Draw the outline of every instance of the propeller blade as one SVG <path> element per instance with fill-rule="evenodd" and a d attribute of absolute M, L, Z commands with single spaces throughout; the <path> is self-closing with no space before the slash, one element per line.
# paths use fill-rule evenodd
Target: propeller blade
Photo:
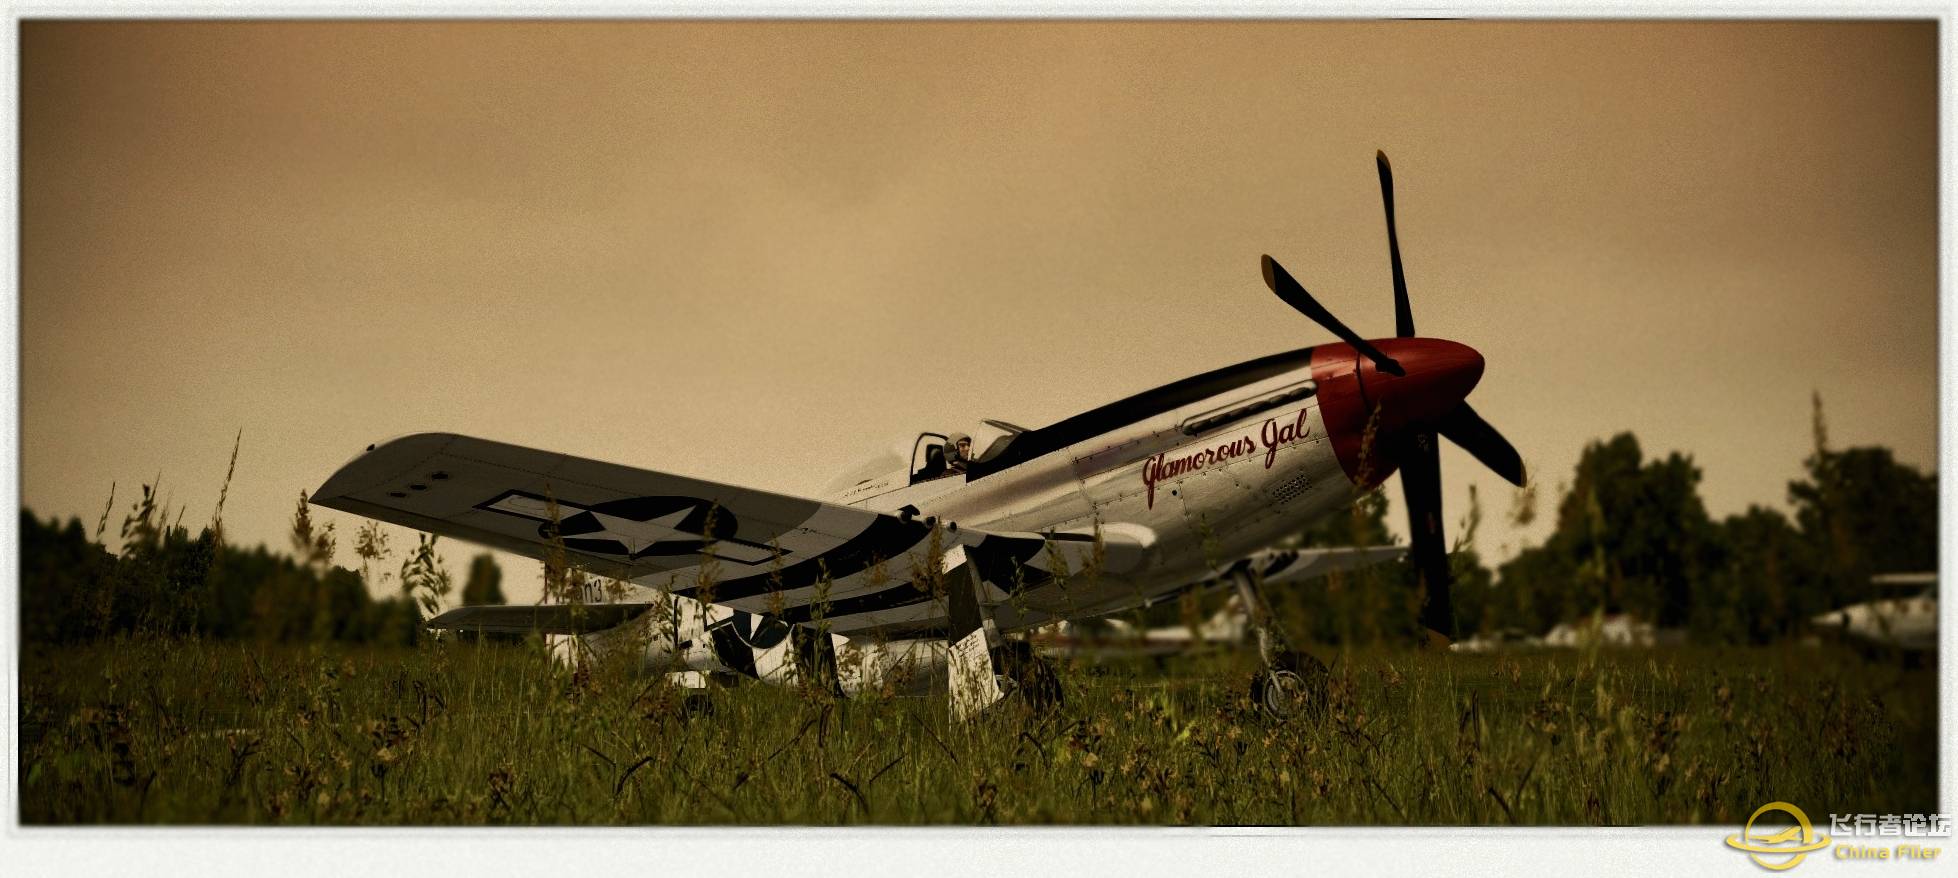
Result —
<path fill-rule="evenodd" d="M 1416 336 L 1397 236 L 1391 166 L 1383 151 L 1377 151 L 1377 164 L 1383 198 L 1390 249 L 1395 298 L 1396 335 L 1403 338 Z"/>
<path fill-rule="evenodd" d="M 1412 544 L 1409 557 L 1420 576 L 1424 597 L 1418 620 L 1428 629 L 1450 639 L 1455 636 L 1455 622 L 1452 604 L 1452 579 L 1442 527 L 1442 506 L 1438 446 L 1435 433 L 1424 432 L 1411 435 L 1400 450 L 1400 473 Z"/>
<path fill-rule="evenodd" d="M 1480 417 L 1467 403 L 1463 403 L 1443 417 L 1436 426 L 1440 433 L 1465 450 L 1504 479 L 1519 487 L 1526 483 L 1525 467 L 1517 451 L 1495 428 Z"/>
<path fill-rule="evenodd" d="M 1262 255 L 1261 262 L 1264 279 L 1270 289 L 1282 300 L 1350 345 L 1373 361 L 1379 370 L 1398 376 L 1406 375 L 1404 369 L 1394 360 L 1367 342 L 1343 324 L 1319 303 L 1269 255 Z"/>

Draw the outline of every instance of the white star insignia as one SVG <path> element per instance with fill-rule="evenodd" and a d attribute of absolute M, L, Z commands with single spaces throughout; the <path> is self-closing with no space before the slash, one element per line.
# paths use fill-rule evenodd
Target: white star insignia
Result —
<path fill-rule="evenodd" d="M 613 540 L 625 546 L 627 555 L 635 557 L 647 549 L 663 542 L 712 543 L 714 555 L 751 564 L 769 559 L 774 553 L 766 548 L 747 545 L 726 540 L 714 541 L 700 534 L 678 529 L 676 525 L 693 513 L 696 506 L 644 521 L 639 521 L 587 510 L 602 527 L 600 531 L 577 534 L 573 538 L 581 540 Z"/>
<path fill-rule="evenodd" d="M 703 539 L 701 535 L 678 530 L 675 526 L 693 512 L 691 508 L 642 522 L 596 512 L 589 513 L 604 527 L 601 531 L 576 535 L 580 539 L 612 539 L 624 545 L 628 553 L 634 555 L 660 542 L 683 540 L 695 543 Z"/>

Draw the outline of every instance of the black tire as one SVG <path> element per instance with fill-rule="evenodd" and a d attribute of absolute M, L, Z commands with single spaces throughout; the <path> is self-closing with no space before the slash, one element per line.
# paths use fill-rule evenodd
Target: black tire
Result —
<path fill-rule="evenodd" d="M 699 690 L 690 690 L 682 696 L 680 707 L 682 716 L 687 719 L 710 717 L 714 715 L 716 708 L 714 700 L 707 692 Z"/>
<path fill-rule="evenodd" d="M 1064 703 L 1064 695 L 1059 678 L 1051 662 L 1038 655 L 1029 644 L 1023 641 L 1008 641 L 1000 650 L 998 661 L 1003 682 L 1009 684 L 1012 694 L 1017 695 L 1023 704 L 1036 713 L 1045 713 L 1058 708 Z"/>
<path fill-rule="evenodd" d="M 1272 664 L 1260 670 L 1251 682 L 1251 696 L 1254 707 L 1267 718 L 1282 722 L 1298 718 L 1316 721 L 1324 716 L 1327 699 L 1328 672 L 1326 666 L 1313 656 L 1300 652 L 1280 653 Z"/>

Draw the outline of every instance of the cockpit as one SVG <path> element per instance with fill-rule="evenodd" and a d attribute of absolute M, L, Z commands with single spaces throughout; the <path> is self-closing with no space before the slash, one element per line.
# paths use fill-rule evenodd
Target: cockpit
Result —
<path fill-rule="evenodd" d="M 987 419 L 971 434 L 956 432 L 925 432 L 918 435 L 912 447 L 910 474 L 910 483 L 914 484 L 963 474 L 971 464 L 990 460 L 1002 453 L 1014 439 L 1029 429 L 1006 422 Z"/>

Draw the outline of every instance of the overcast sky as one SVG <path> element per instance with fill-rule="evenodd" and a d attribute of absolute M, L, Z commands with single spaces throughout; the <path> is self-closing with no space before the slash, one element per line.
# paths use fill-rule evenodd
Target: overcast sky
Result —
<path fill-rule="evenodd" d="M 1631 429 L 1649 454 L 1684 451 L 1703 469 L 1702 495 L 1716 517 L 1759 503 L 1780 508 L 1810 446 L 1809 393 L 1822 393 L 1836 445 L 1885 444 L 1922 470 L 1937 467 L 1937 34 L 1933 23 L 26 23 L 21 29 L 21 498 L 36 513 L 97 519 L 114 481 L 121 508 L 156 474 L 188 523 L 209 520 L 235 432 L 244 438 L 225 516 L 232 539 L 283 547 L 293 501 L 369 443 L 404 432 L 452 431 L 745 485 L 809 495 L 847 465 L 913 434 L 995 418 L 1036 426 L 1178 377 L 1331 337 L 1264 289 L 1257 258 L 1268 251 L 1361 335 L 1392 335 L 1391 287 L 1373 151 L 1394 159 L 1402 243 L 1418 329 L 1477 347 L 1489 362 L 1472 402 L 1520 448 L 1550 510 L 1584 443 Z M 1451 520 L 1477 483 L 1489 508 L 1479 546 L 1498 561 L 1549 529 L 1506 527 L 1507 486 L 1450 445 L 1442 457 Z M 535 598 L 533 563 L 505 557 L 516 600 Z M 342 531 L 345 564 L 357 518 L 322 510 Z M 458 578 L 473 548 L 449 548 Z"/>

